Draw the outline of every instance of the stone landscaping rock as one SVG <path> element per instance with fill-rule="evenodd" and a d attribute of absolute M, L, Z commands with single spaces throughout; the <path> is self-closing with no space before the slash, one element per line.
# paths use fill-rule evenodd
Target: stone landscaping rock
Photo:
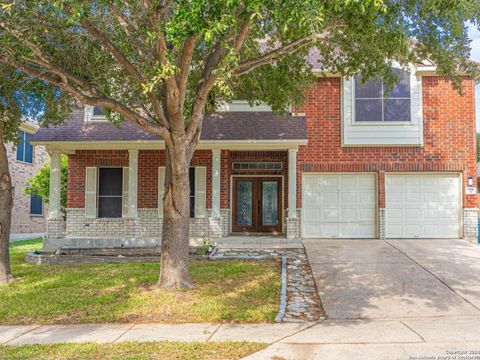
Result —
<path fill-rule="evenodd" d="M 300 323 L 317 321 L 324 318 L 324 313 L 318 293 L 313 280 L 313 275 L 309 264 L 303 249 L 264 249 L 260 250 L 246 249 L 219 249 L 215 255 L 210 258 L 223 258 L 221 259 L 236 258 L 258 260 L 258 258 L 280 258 L 284 255 L 287 259 L 287 300 L 285 313 L 282 321 Z"/>

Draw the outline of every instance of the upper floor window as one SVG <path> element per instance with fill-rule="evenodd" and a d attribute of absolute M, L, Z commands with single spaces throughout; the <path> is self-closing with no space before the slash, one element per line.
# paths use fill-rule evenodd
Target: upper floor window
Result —
<path fill-rule="evenodd" d="M 91 106 L 87 106 L 85 112 L 85 120 L 86 122 L 93 121 L 107 121 L 104 111 L 102 107 L 94 106 L 96 107 Z"/>
<path fill-rule="evenodd" d="M 32 135 L 24 131 L 20 131 L 18 132 L 19 142 L 16 151 L 17 152 L 16 156 L 16 160 L 28 163 L 33 163 L 33 157 L 34 149 L 32 145 L 30 144 L 30 140 Z"/>
<path fill-rule="evenodd" d="M 388 122 L 411 121 L 411 108 L 410 104 L 411 100 L 410 87 L 410 73 L 400 69 L 392 69 L 397 76 L 397 80 L 390 92 L 379 78 L 374 78 L 362 84 L 358 75 L 355 78 L 355 121 L 360 122 Z"/>

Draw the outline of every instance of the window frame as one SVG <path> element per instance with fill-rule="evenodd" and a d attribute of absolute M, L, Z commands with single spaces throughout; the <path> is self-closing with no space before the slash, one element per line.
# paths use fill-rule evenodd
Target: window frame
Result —
<path fill-rule="evenodd" d="M 190 219 L 196 218 L 195 217 L 195 211 L 196 197 L 195 184 L 195 180 L 196 172 L 195 167 L 191 166 L 189 168 L 189 184 L 190 192 L 189 196 L 190 208 Z M 193 181 L 192 183 L 192 179 L 193 177 Z"/>
<path fill-rule="evenodd" d="M 30 207 L 29 212 L 30 216 L 35 217 L 43 217 L 44 215 L 44 208 L 43 199 L 41 196 L 37 195 L 30 195 Z M 36 197 L 40 199 L 40 206 L 41 212 L 39 213 L 32 213 L 32 200 L 35 196 Z"/>
<path fill-rule="evenodd" d="M 35 161 L 35 146 L 26 141 L 27 134 L 31 136 L 32 136 L 32 134 L 24 130 L 19 129 L 17 134 L 19 139 L 21 139 L 21 142 L 19 142 L 16 148 L 15 155 L 16 161 L 20 163 L 31 165 L 33 165 Z M 31 162 L 27 161 L 26 160 L 26 149 L 27 145 L 31 147 Z M 20 161 L 18 158 L 18 150 L 20 146 L 22 146 L 23 152 L 23 157 Z M 24 136 L 20 136 L 20 133 L 24 134 L 22 135 Z"/>
<path fill-rule="evenodd" d="M 96 219 L 110 219 L 121 220 L 123 217 L 124 208 L 123 200 L 124 196 L 123 187 L 123 168 L 125 167 L 119 166 L 102 166 L 97 168 L 96 191 Z M 121 196 L 111 196 L 113 195 L 105 196 L 100 196 L 100 179 L 101 169 L 121 169 L 121 176 L 120 174 L 121 181 Z M 100 216 L 100 209 L 99 205 L 100 203 L 100 197 L 107 198 L 121 198 L 120 207 L 120 216 L 114 217 Z"/>
<path fill-rule="evenodd" d="M 89 122 L 94 122 L 92 123 L 101 122 L 108 122 L 107 117 L 104 115 L 94 115 L 94 106 L 86 106 L 85 111 L 85 116 L 84 121 L 88 123 Z"/>
<path fill-rule="evenodd" d="M 283 162 L 279 161 L 264 161 L 266 162 L 258 161 L 244 161 L 246 162 L 238 161 L 233 161 L 232 164 L 232 170 L 237 171 L 279 171 L 283 170 Z"/>
<path fill-rule="evenodd" d="M 411 68 L 405 69 L 398 66 L 393 66 L 394 69 L 398 69 L 400 70 L 407 71 L 409 75 L 409 90 L 410 98 L 397 98 L 400 99 L 409 99 L 410 115 L 410 120 L 406 121 L 384 121 L 384 100 L 389 99 L 384 97 L 383 96 L 383 83 L 382 86 L 382 98 L 370 98 L 373 99 L 382 99 L 382 121 L 357 121 L 356 118 L 356 82 L 355 76 L 350 78 L 351 86 L 351 124 L 355 126 L 383 126 L 406 125 L 415 125 L 414 116 L 413 100 L 414 92 L 414 85 L 415 69 Z"/>

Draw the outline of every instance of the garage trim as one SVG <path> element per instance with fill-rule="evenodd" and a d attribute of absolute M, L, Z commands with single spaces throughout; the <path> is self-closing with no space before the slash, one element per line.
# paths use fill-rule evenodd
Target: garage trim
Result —
<path fill-rule="evenodd" d="M 301 183 L 302 181 L 302 191 L 301 198 L 302 202 L 301 223 L 300 222 L 302 237 L 305 238 L 309 238 L 305 236 L 304 228 L 305 214 L 304 207 L 305 191 L 304 180 L 305 176 L 324 175 L 373 175 L 374 179 L 374 228 L 374 237 L 368 239 L 378 239 L 380 234 L 379 223 L 379 208 L 378 204 L 379 194 L 379 177 L 378 172 L 374 171 L 365 171 L 361 172 L 302 172 Z M 345 239 L 345 240 L 352 239 L 362 239 L 360 238 L 348 238 L 332 237 L 324 239 L 336 239 L 340 240 Z"/>
<path fill-rule="evenodd" d="M 387 233 L 388 225 L 388 205 L 387 207 L 388 199 L 388 190 L 387 181 L 389 176 L 396 176 L 400 175 L 407 176 L 415 176 L 424 175 L 437 176 L 448 175 L 457 178 L 459 190 L 458 195 L 458 229 L 457 238 L 464 238 L 463 223 L 463 173 L 455 171 L 449 172 L 443 171 L 437 172 L 425 171 L 420 172 L 385 172 L 385 212 L 386 210 L 385 219 L 385 237 L 388 239 L 393 239 L 397 237 L 389 237 Z M 427 237 L 415 237 L 415 239 L 427 239 Z M 428 239 L 435 239 L 435 237 L 428 237 Z M 439 238 L 449 238 L 448 236 L 446 237 L 436 237 Z"/>

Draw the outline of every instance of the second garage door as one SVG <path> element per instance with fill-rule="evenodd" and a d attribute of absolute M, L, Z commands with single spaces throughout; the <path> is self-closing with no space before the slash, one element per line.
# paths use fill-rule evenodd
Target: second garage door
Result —
<path fill-rule="evenodd" d="M 376 178 L 374 174 L 304 174 L 303 179 L 302 216 L 302 233 L 304 238 L 376 238 Z"/>
<path fill-rule="evenodd" d="M 386 238 L 457 238 L 460 234 L 460 211 L 461 207 L 460 200 L 460 174 L 386 174 Z"/>

